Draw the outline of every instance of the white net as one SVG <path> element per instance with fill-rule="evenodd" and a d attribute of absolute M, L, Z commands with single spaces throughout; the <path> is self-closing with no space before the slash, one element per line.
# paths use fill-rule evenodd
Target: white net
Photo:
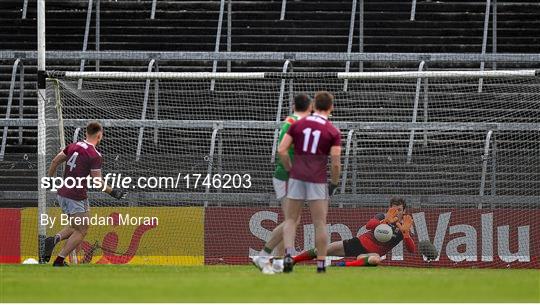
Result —
<path fill-rule="evenodd" d="M 384 211 L 390 196 L 404 196 L 416 217 L 431 212 L 426 221 L 427 231 L 431 240 L 444 212 L 455 212 L 451 225 L 492 213 L 495 225 L 532 226 L 532 214 L 538 214 L 540 191 L 540 80 L 533 75 L 509 71 L 485 75 L 480 89 L 478 76 L 458 71 L 434 74 L 395 75 L 382 73 L 359 77 L 362 73 L 348 75 L 346 92 L 343 76 L 336 73 L 197 74 L 181 73 L 87 73 L 80 90 L 77 79 L 63 73 L 49 73 L 46 113 L 47 125 L 46 130 L 48 163 L 60 149 L 63 141 L 67 144 L 84 139 L 84 127 L 89 120 L 99 120 L 105 127 L 105 137 L 98 148 L 104 157 L 103 172 L 132 177 L 127 200 L 118 201 L 97 192 L 90 193 L 91 206 L 110 214 L 121 207 L 142 213 L 153 210 L 168 216 L 177 227 L 141 245 L 137 253 L 149 262 L 161 261 L 148 258 L 166 256 L 174 262 L 191 263 L 244 262 L 250 249 L 260 247 L 269 227 L 262 217 L 260 229 L 253 222 L 260 211 L 275 223 L 278 219 L 272 184 L 277 133 L 281 121 L 290 113 L 293 96 L 301 92 L 313 96 L 318 90 L 327 90 L 335 95 L 335 110 L 331 119 L 341 130 L 344 150 L 340 194 L 332 200 L 331 222 L 355 222 L 349 234 L 355 235 L 375 211 Z M 499 265 L 508 262 L 530 263 L 538 254 L 540 246 L 527 229 L 527 256 L 524 246 L 524 231 L 512 231 L 506 252 L 515 254 L 515 260 L 495 260 Z M 464 240 L 461 248 L 442 238 L 441 253 L 448 252 L 444 261 L 480 262 L 485 250 L 471 240 Z M 167 187 L 144 188 L 136 184 L 140 177 L 169 177 Z M 497 237 L 488 242 L 496 257 L 503 238 L 494 230 Z M 508 210 L 527 215 L 522 223 L 509 220 Z M 53 195 L 46 202 L 48 209 L 58 206 Z M 299 248 L 310 243 L 305 235 L 299 239 Z M 96 248 L 104 258 L 108 249 L 101 244 Z M 470 224 L 480 232 L 486 223 Z M 110 252 L 119 255 L 129 250 L 125 249 Z M 213 240 L 217 234 L 224 238 Z M 342 239 L 347 233 L 339 232 Z"/>

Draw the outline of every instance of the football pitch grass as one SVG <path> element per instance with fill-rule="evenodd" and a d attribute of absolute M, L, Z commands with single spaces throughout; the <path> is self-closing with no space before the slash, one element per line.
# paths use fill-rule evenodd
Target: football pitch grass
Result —
<path fill-rule="evenodd" d="M 49 265 L 0 265 L 0 302 L 540 302 L 540 274 L 539 270 L 482 269 L 400 268 L 396 267 L 328 268 L 327 274 L 317 274 L 313 266 L 297 266 L 292 274 L 263 275 L 252 266 L 203 266 L 193 267 L 171 266 L 139 266 L 83 265 L 67 268 L 53 268 Z"/>

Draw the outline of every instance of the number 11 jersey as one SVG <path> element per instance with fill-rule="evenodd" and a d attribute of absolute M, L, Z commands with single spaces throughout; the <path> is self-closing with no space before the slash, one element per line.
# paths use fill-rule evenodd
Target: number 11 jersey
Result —
<path fill-rule="evenodd" d="M 327 173 L 328 157 L 332 146 L 340 146 L 341 140 L 341 135 L 339 130 L 324 116 L 317 114 L 313 114 L 302 119 L 292 124 L 287 133 L 292 137 L 294 148 L 294 159 L 292 168 L 290 174 L 290 178 L 303 181 L 315 183 L 327 183 Z"/>

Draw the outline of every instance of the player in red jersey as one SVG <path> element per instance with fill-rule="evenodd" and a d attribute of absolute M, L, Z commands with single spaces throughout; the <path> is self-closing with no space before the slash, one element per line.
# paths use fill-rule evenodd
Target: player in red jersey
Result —
<path fill-rule="evenodd" d="M 413 224 L 412 216 L 404 214 L 406 207 L 406 203 L 404 199 L 400 198 L 392 198 L 390 201 L 390 208 L 386 214 L 379 213 L 367 222 L 366 226 L 367 232 L 356 237 L 346 240 L 331 243 L 328 248 L 328 255 L 348 257 L 355 257 L 356 260 L 347 262 L 341 261 L 336 264 L 336 266 L 376 266 L 380 264 L 382 257 L 403 240 L 407 251 L 415 254 L 415 244 L 410 235 L 410 230 Z M 376 240 L 373 233 L 374 229 L 381 223 L 387 223 L 394 231 L 393 237 L 388 242 L 382 243 Z M 293 258 L 295 263 L 308 260 L 313 260 L 316 256 L 316 249 L 311 249 L 302 253 Z"/>
<path fill-rule="evenodd" d="M 328 198 L 335 192 L 338 183 L 341 166 L 340 156 L 341 152 L 341 132 L 327 119 L 333 110 L 333 96 L 329 92 L 321 91 L 314 96 L 314 114 L 299 120 L 290 127 L 279 146 L 278 153 L 286 170 L 291 172 L 288 183 L 287 200 L 283 207 L 285 218 L 283 230 L 283 237 L 285 250 L 284 265 L 284 272 L 291 272 L 294 262 L 291 256 L 294 250 L 294 243 L 298 217 L 300 216 L 304 201 L 308 202 L 315 230 L 315 243 L 319 252 L 317 256 L 317 272 L 325 272 L 326 249 L 328 244 L 328 236 L 326 220 L 328 208 Z M 331 181 L 327 186 L 327 174 L 328 156 L 331 157 Z M 294 144 L 294 160 L 292 164 L 287 150 Z"/>
<path fill-rule="evenodd" d="M 48 262 L 50 258 L 55 245 L 62 240 L 67 239 L 65 244 L 52 266 L 67 266 L 63 259 L 81 243 L 87 233 L 88 227 L 82 220 L 89 217 L 89 206 L 87 196 L 87 183 L 81 183 L 69 189 L 65 184 L 58 190 L 57 199 L 62 209 L 62 213 L 66 214 L 71 218 L 79 220 L 77 225 L 74 220 L 72 225 L 64 228 L 53 237 L 46 238 L 44 253 L 42 258 L 44 262 Z M 48 177 L 55 177 L 57 168 L 61 163 L 66 162 L 64 173 L 64 181 L 71 179 L 75 181 L 81 181 L 90 175 L 97 182 L 103 185 L 101 172 L 102 162 L 102 155 L 97 151 L 96 147 L 103 138 L 103 128 L 101 124 L 97 122 L 90 122 L 86 128 L 86 140 L 68 145 L 67 147 L 58 153 L 52 161 L 48 171 Z M 102 190 L 117 199 L 125 198 L 126 192 L 107 186 Z"/>

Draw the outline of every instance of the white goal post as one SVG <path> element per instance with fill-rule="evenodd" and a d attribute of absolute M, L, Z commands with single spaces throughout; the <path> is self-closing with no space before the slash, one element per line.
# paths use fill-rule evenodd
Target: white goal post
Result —
<path fill-rule="evenodd" d="M 67 71 L 63 72 L 50 72 L 48 76 L 70 79 L 114 79 L 118 80 L 153 79 L 171 80 L 194 79 L 221 79 L 238 80 L 242 79 L 289 78 L 319 78 L 324 77 L 341 79 L 362 80 L 385 79 L 408 79 L 427 78 L 434 79 L 439 78 L 450 79 L 455 78 L 459 79 L 478 78 L 508 78 L 531 77 L 540 76 L 540 70 L 528 69 L 523 70 L 503 70 L 481 71 L 474 70 L 470 71 L 457 70 L 433 71 L 411 71 L 389 72 L 315 72 L 308 73 L 298 72 L 219 72 L 119 72 L 112 71 L 110 72 L 94 72 L 90 71 L 86 72 Z"/>

